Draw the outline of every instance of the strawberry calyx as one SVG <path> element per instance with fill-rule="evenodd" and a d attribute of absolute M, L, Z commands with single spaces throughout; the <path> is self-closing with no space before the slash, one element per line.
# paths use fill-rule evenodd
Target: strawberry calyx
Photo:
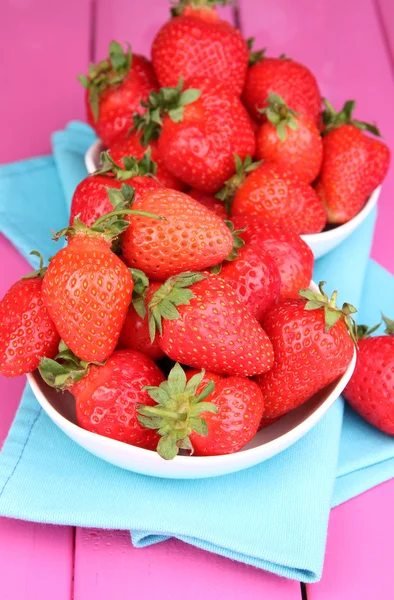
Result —
<path fill-rule="evenodd" d="M 390 336 L 394 336 L 394 320 L 392 320 L 383 315 L 382 314 L 382 318 L 386 326 L 385 333 L 384 331 L 385 334 Z"/>
<path fill-rule="evenodd" d="M 132 304 L 137 314 L 143 319 L 145 318 L 146 312 L 145 300 L 147 291 L 149 286 L 149 280 L 146 274 L 142 271 L 138 269 L 134 268 L 130 268 L 129 270 L 132 276 L 134 284 L 133 288 L 132 297 Z"/>
<path fill-rule="evenodd" d="M 102 175 L 111 176 L 118 181 L 124 181 L 137 176 L 144 176 L 155 175 L 157 170 L 157 164 L 151 158 L 151 147 L 148 147 L 143 156 L 139 161 L 135 156 L 126 156 L 122 157 L 123 164 L 116 163 L 113 159 L 108 151 L 105 151 L 100 154 L 100 160 L 101 168 L 94 172 L 93 175 Z"/>
<path fill-rule="evenodd" d="M 87 375 L 91 364 L 103 366 L 106 362 L 87 362 L 80 359 L 67 347 L 65 343 L 61 340 L 59 344 L 59 351 L 55 359 L 46 358 L 42 358 L 39 364 L 38 369 L 43 380 L 50 386 L 60 390 L 71 389 L 74 384 L 78 382 Z"/>
<path fill-rule="evenodd" d="M 182 77 L 175 88 L 162 88 L 157 92 L 151 92 L 147 101 L 141 101 L 141 106 L 147 110 L 141 115 L 136 112 L 133 116 L 134 124 L 130 131 L 135 131 L 142 133 L 141 142 L 144 146 L 148 145 L 150 141 L 159 137 L 162 127 L 162 118 L 167 114 L 173 122 L 178 123 L 182 121 L 184 113 L 184 107 L 196 101 L 201 94 L 201 91 L 193 88 L 182 91 L 183 83 Z"/>
<path fill-rule="evenodd" d="M 258 108 L 258 112 L 265 115 L 267 119 L 276 129 L 277 136 L 282 142 L 286 140 L 287 134 L 287 127 L 293 130 L 298 130 L 298 123 L 295 117 L 299 117 L 300 113 L 290 109 L 282 97 L 274 93 L 269 93 L 265 108 Z"/>
<path fill-rule="evenodd" d="M 369 337 L 381 326 L 381 322 L 376 325 L 372 327 L 363 324 L 357 325 L 357 338 L 358 340 L 363 339 Z"/>
<path fill-rule="evenodd" d="M 259 167 L 263 161 L 253 161 L 252 157 L 248 155 L 243 162 L 238 155 L 234 154 L 236 170 L 235 174 L 225 182 L 225 184 L 221 190 L 215 194 L 216 198 L 224 202 L 228 214 L 231 214 L 231 205 L 238 190 L 241 186 L 246 178 L 247 175 Z"/>
<path fill-rule="evenodd" d="M 260 49 L 262 50 L 253 51 L 253 47 L 255 39 L 256 38 L 252 37 L 246 40 L 247 45 L 249 50 L 249 57 L 248 66 L 252 66 L 260 61 L 265 58 L 266 48 Z"/>
<path fill-rule="evenodd" d="M 44 259 L 41 253 L 35 250 L 33 250 L 28 254 L 39 257 L 39 268 L 22 277 L 22 281 L 23 280 L 34 278 L 43 278 L 48 267 L 44 267 Z"/>
<path fill-rule="evenodd" d="M 192 291 L 188 288 L 192 285 L 204 279 L 205 275 L 199 272 L 188 271 L 167 279 L 153 295 L 148 304 L 148 317 L 150 337 L 153 344 L 157 330 L 162 334 L 162 319 L 171 320 L 179 319 L 180 315 L 176 307 L 181 305 L 189 304 L 194 295 Z"/>
<path fill-rule="evenodd" d="M 97 64 L 91 64 L 88 69 L 88 76 L 82 75 L 78 75 L 78 79 L 81 84 L 89 93 L 88 98 L 94 121 L 97 122 L 99 118 L 99 102 L 101 94 L 110 87 L 116 86 L 121 84 L 130 71 L 132 63 L 132 51 L 128 44 L 126 52 L 117 41 L 112 41 L 109 46 L 109 58 L 105 59 Z"/>
<path fill-rule="evenodd" d="M 171 2 L 172 6 L 170 10 L 172 17 L 183 16 L 193 16 L 204 20 L 217 21 L 219 17 L 215 8 L 217 5 L 225 6 L 230 4 L 230 0 L 180 0 Z"/>
<path fill-rule="evenodd" d="M 348 303 L 344 303 L 341 309 L 336 306 L 337 295 L 337 291 L 333 292 L 330 299 L 322 288 L 327 284 L 323 281 L 318 284 L 319 292 L 315 292 L 309 289 L 301 289 L 298 294 L 308 301 L 305 305 L 305 310 L 310 310 L 323 309 L 325 320 L 325 330 L 326 334 L 340 319 L 344 322 L 351 338 L 356 346 L 357 344 L 357 327 L 352 315 L 358 311 L 354 306 Z"/>
<path fill-rule="evenodd" d="M 197 390 L 206 374 L 204 370 L 187 380 L 186 374 L 177 362 L 170 372 L 167 381 L 162 382 L 159 386 L 147 386 L 143 388 L 158 405 L 152 406 L 141 404 L 136 405 L 138 421 L 145 428 L 156 430 L 161 437 L 157 447 L 157 452 L 163 459 L 170 460 L 176 457 L 180 449 L 189 450 L 193 455 L 193 448 L 189 436 L 193 432 L 203 436 L 209 435 L 206 420 L 199 415 L 206 412 L 217 413 L 218 409 L 212 402 L 203 402 L 214 390 L 214 382 L 210 380 L 198 395 Z"/>
<path fill-rule="evenodd" d="M 225 261 L 233 261 L 237 259 L 239 255 L 239 249 L 245 246 L 245 242 L 241 236 L 241 235 L 246 229 L 246 227 L 236 230 L 232 221 L 226 220 L 224 222 L 232 234 L 233 240 L 233 245 L 232 249 L 225 259 Z M 216 274 L 220 273 L 223 265 L 223 261 L 217 265 L 213 266 L 210 270 L 211 273 Z"/>
<path fill-rule="evenodd" d="M 356 104 L 354 100 L 346 101 L 341 111 L 336 111 L 331 103 L 325 98 L 323 98 L 325 109 L 322 114 L 323 123 L 325 127 L 322 133 L 323 136 L 335 129 L 344 125 L 350 124 L 362 131 L 367 131 L 372 134 L 379 137 L 381 136 L 379 129 L 373 124 L 353 119 L 352 114 Z"/>

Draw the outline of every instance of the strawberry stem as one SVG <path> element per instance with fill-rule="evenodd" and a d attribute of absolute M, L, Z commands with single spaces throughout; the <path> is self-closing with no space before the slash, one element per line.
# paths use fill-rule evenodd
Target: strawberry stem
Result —
<path fill-rule="evenodd" d="M 385 334 L 392 336 L 394 335 L 394 320 L 392 320 L 382 315 L 383 320 L 386 325 Z"/>
<path fill-rule="evenodd" d="M 288 107 L 288 106 L 282 97 L 274 93 L 270 93 L 266 102 L 267 106 L 258 110 L 261 114 L 265 114 L 270 123 L 275 126 L 277 135 L 282 142 L 286 140 L 287 134 L 287 128 L 294 130 L 298 130 L 298 123 L 295 117 L 299 117 L 300 113 L 297 112 Z"/>
<path fill-rule="evenodd" d="M 42 278 L 45 274 L 47 267 L 44 267 L 44 259 L 41 253 L 35 250 L 34 250 L 29 253 L 31 255 L 37 256 L 39 259 L 39 268 L 22 277 L 23 280 L 34 278 Z"/>
<path fill-rule="evenodd" d="M 379 137 L 381 136 L 380 132 L 376 125 L 353 119 L 352 114 L 356 104 L 355 100 L 346 101 L 341 111 L 337 112 L 329 101 L 325 98 L 323 98 L 325 109 L 322 114 L 323 122 L 325 126 L 322 136 L 326 135 L 331 131 L 343 125 L 350 124 L 363 131 L 365 130 Z"/>
<path fill-rule="evenodd" d="M 259 167 L 263 161 L 257 161 L 253 162 L 252 156 L 246 156 L 244 163 L 238 155 L 234 154 L 236 173 L 226 181 L 224 187 L 214 196 L 218 199 L 224 202 L 228 214 L 231 215 L 231 206 L 237 192 L 243 183 L 249 173 L 250 173 Z"/>
<path fill-rule="evenodd" d="M 198 11 L 202 9 L 212 9 L 219 5 L 224 6 L 231 4 L 231 0 L 179 0 L 178 2 L 174 1 L 171 2 L 172 6 L 170 10 L 172 18 L 174 17 L 182 15 L 187 7 L 193 10 Z"/>
<path fill-rule="evenodd" d="M 126 156 L 122 157 L 123 164 L 116 163 L 113 159 L 108 151 L 101 153 L 100 160 L 101 168 L 94 172 L 93 175 L 113 175 L 116 180 L 123 181 L 130 179 L 137 176 L 142 176 L 155 175 L 157 170 L 157 165 L 151 158 L 151 149 L 149 146 L 140 161 L 135 156 Z"/>

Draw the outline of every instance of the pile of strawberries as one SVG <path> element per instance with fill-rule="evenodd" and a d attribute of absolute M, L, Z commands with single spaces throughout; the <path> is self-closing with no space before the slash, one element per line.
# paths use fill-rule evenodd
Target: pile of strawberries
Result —
<path fill-rule="evenodd" d="M 86 90 L 88 119 L 108 150 L 101 155 L 101 168 L 78 184 L 73 198 L 69 226 L 55 235 L 55 239 L 67 237 L 67 245 L 34 273 L 13 285 L 0 304 L 0 372 L 11 377 L 38 369 L 47 384 L 75 395 L 78 425 L 93 432 L 154 451 L 169 460 L 182 449 L 201 456 L 237 452 L 251 440 L 260 427 L 268 426 L 344 373 L 352 359 L 356 337 L 353 305 L 336 306 L 336 292 L 329 298 L 322 287 L 310 289 L 314 255 L 299 234 L 321 232 L 327 223 L 340 224 L 355 216 L 387 171 L 390 156 L 387 146 L 363 133 L 364 128 L 378 135 L 376 128 L 352 119 L 352 101 L 338 114 L 327 101 L 323 114 L 317 81 L 307 68 L 287 58 L 265 58 L 262 52 L 249 52 L 248 44 L 233 26 L 220 20 L 211 0 L 183 0 L 173 8 L 174 17 L 159 30 L 152 45 L 152 63 L 112 41 L 107 59 L 89 67 L 89 77 L 79 76 Z"/>

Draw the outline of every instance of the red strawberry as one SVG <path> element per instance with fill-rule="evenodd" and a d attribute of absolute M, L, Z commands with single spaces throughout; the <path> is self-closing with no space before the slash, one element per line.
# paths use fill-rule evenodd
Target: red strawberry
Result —
<path fill-rule="evenodd" d="M 108 153 L 102 153 L 101 160 L 103 167 L 94 174 L 87 177 L 78 184 L 73 195 L 70 217 L 70 225 L 74 224 L 75 216 L 89 227 L 100 217 L 116 209 L 130 206 L 133 201 L 141 197 L 150 190 L 160 187 L 159 183 L 147 175 L 156 173 L 156 164 L 151 160 L 148 151 L 139 162 L 134 157 L 124 157 L 124 167 L 118 165 Z M 118 189 L 121 193 L 114 191 Z"/>
<path fill-rule="evenodd" d="M 281 300 L 298 297 L 298 290 L 309 287 L 312 277 L 314 260 L 312 251 L 299 235 L 292 230 L 271 223 L 259 217 L 242 215 L 232 217 L 232 221 L 236 230 L 246 229 L 240 235 L 247 244 L 257 244 L 274 258 L 279 270 L 281 280 L 280 295 Z"/>
<path fill-rule="evenodd" d="M 159 435 L 141 426 L 137 418 L 136 405 L 155 405 L 144 388 L 159 385 L 164 379 L 162 372 L 150 358 L 134 350 L 115 351 L 104 365 L 86 364 L 82 365 L 64 344 L 62 350 L 58 357 L 58 362 L 44 359 L 40 365 L 40 372 L 44 380 L 53 387 L 69 390 L 75 396 L 77 422 L 80 427 L 97 434 L 139 447 L 154 450 L 159 442 Z"/>
<path fill-rule="evenodd" d="M 257 59 L 256 63 L 251 65 L 248 71 L 243 96 L 244 102 L 252 116 L 260 122 L 265 119 L 258 109 L 265 108 L 270 92 L 282 97 L 286 103 L 295 111 L 310 118 L 317 124 L 319 119 L 321 107 L 321 96 L 316 79 L 307 67 L 288 58 L 267 58 L 261 57 L 261 53 L 254 53 L 252 62 Z"/>
<path fill-rule="evenodd" d="M 302 290 L 300 299 L 281 302 L 267 312 L 263 321 L 263 325 L 273 345 L 275 357 L 274 365 L 269 373 L 259 375 L 256 380 L 264 396 L 265 402 L 264 417 L 270 419 L 284 414 L 302 404 L 312 396 L 345 372 L 353 357 L 355 341 L 351 316 L 357 310 L 349 304 L 344 304 L 341 310 L 335 307 L 336 291 L 329 300 L 323 289 L 323 283 L 319 284 L 320 294 L 309 290 Z"/>
<path fill-rule="evenodd" d="M 374 189 L 382 182 L 387 173 L 390 160 L 390 151 L 386 145 L 365 135 L 362 130 L 366 129 L 376 135 L 380 135 L 376 127 L 368 124 L 353 120 L 352 113 L 355 105 L 353 101 L 346 102 L 341 112 L 337 113 L 325 99 L 326 109 L 322 117 L 326 126 L 323 141 L 323 162 L 320 176 L 316 184 L 316 190 L 325 208 L 329 223 L 345 223 L 354 217 L 361 209 Z"/>
<path fill-rule="evenodd" d="M 160 333 L 159 344 L 165 354 L 172 359 L 197 368 L 205 368 L 220 374 L 231 375 L 249 376 L 267 371 L 273 363 L 272 346 L 267 336 L 256 320 L 248 311 L 228 283 L 216 275 L 193 273 L 188 272 L 169 279 L 153 296 L 149 304 L 149 313 L 152 340 L 157 326 Z"/>
<path fill-rule="evenodd" d="M 239 155 L 243 160 L 248 155 L 253 155 L 255 150 L 255 138 L 250 119 L 240 100 L 218 81 L 200 78 L 196 78 L 188 81 L 181 92 L 181 81 L 176 88 L 162 88 L 158 94 L 152 93 L 145 105 L 149 110 L 142 116 L 135 115 L 134 119 L 136 130 L 144 132 L 142 140 L 147 145 L 153 137 L 158 137 L 158 147 L 165 166 L 171 173 L 192 187 L 208 192 L 216 192 L 235 171 L 234 154 Z M 159 117 L 163 125 L 158 124 Z"/>
<path fill-rule="evenodd" d="M 45 271 L 41 254 L 40 259 L 40 265 L 39 269 L 26 277 L 16 282 L 7 292 L 0 303 L 0 373 L 8 377 L 18 376 L 35 370 L 43 357 L 51 358 L 56 355 L 60 338 L 44 304 L 42 297 L 42 277 Z"/>
<path fill-rule="evenodd" d="M 143 271 L 148 277 L 160 281 L 189 269 L 202 270 L 223 261 L 232 249 L 233 241 L 231 233 L 221 218 L 185 194 L 172 190 L 161 188 L 151 192 L 135 202 L 132 208 L 159 214 L 167 220 L 154 222 L 149 218 L 135 216 L 130 219 L 132 225 L 122 236 L 122 253 L 127 264 Z"/>
<path fill-rule="evenodd" d="M 248 62 L 248 48 L 240 32 L 229 23 L 220 19 L 216 10 L 212 6 L 212 2 L 198 3 L 198 7 L 192 2 L 181 2 L 179 7 L 174 8 L 176 16 L 162 26 L 154 39 L 152 47 L 152 62 L 161 86 L 166 87 L 174 87 L 182 76 L 185 81 L 195 77 L 205 77 L 215 79 L 227 86 L 230 91 L 240 97 L 244 86 Z"/>
<path fill-rule="evenodd" d="M 359 326 L 357 330 L 359 338 L 357 360 L 355 370 L 343 394 L 346 399 L 355 411 L 373 426 L 394 437 L 394 321 L 383 317 L 387 327 L 385 331 L 387 335 L 372 337 L 366 337 L 375 331 L 377 327 L 369 329 L 365 326 Z"/>
<path fill-rule="evenodd" d="M 89 67 L 89 76 L 79 75 L 79 81 L 86 89 L 86 102 L 88 122 L 107 147 L 112 144 L 115 139 L 126 134 L 129 129 L 132 115 L 136 112 L 142 112 L 141 100 L 146 100 L 151 91 L 158 89 L 158 84 L 151 64 L 144 57 L 132 54 L 129 46 L 126 54 L 119 43 L 112 41 L 109 47 L 109 58 Z"/>
<path fill-rule="evenodd" d="M 220 217 L 224 220 L 229 219 L 224 203 L 211 194 L 206 193 L 196 189 L 191 189 L 188 193 L 189 196 L 193 198 Z"/>
<path fill-rule="evenodd" d="M 321 135 L 315 121 L 307 116 L 301 115 L 290 109 L 280 96 L 270 93 L 268 100 L 268 107 L 261 110 L 267 115 L 267 120 L 262 124 L 258 132 L 256 140 L 257 150 L 257 158 L 274 163 L 285 168 L 288 167 L 307 183 L 313 182 L 319 174 L 322 162 L 323 146 Z"/>
<path fill-rule="evenodd" d="M 144 154 L 147 149 L 141 142 L 141 134 L 135 131 L 129 133 L 126 137 L 118 139 L 110 146 L 109 153 L 113 160 L 118 164 L 122 164 L 125 156 L 133 156 L 139 160 L 143 159 Z M 185 190 L 187 186 L 167 170 L 161 157 L 157 140 L 153 139 L 149 143 L 148 149 L 150 149 L 152 161 L 156 162 L 157 168 L 155 175 L 156 180 L 165 187 L 181 191 Z"/>
<path fill-rule="evenodd" d="M 209 372 L 190 370 L 185 373 L 178 363 L 170 373 L 167 381 L 157 387 L 149 387 L 148 392 L 152 399 L 160 402 L 155 406 L 139 406 L 139 419 L 142 425 L 150 429 L 157 429 L 162 436 L 157 449 L 162 457 L 168 459 L 175 458 L 179 448 L 187 449 L 198 456 L 211 456 L 235 453 L 244 447 L 255 436 L 263 411 L 264 399 L 257 385 L 246 378 L 233 376 L 225 377 Z"/>

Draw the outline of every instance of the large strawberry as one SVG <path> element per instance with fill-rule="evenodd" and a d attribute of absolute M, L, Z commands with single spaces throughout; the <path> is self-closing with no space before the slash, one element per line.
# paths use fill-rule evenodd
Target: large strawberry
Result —
<path fill-rule="evenodd" d="M 351 315 L 357 310 L 347 303 L 340 309 L 336 307 L 336 291 L 329 299 L 323 290 L 323 282 L 318 293 L 302 289 L 299 300 L 289 300 L 280 303 L 267 312 L 263 321 L 263 325 L 273 345 L 275 357 L 274 365 L 270 372 L 257 376 L 256 381 L 260 387 L 265 399 L 264 418 L 273 418 L 284 414 L 302 404 L 317 392 L 343 374 L 349 365 L 353 356 L 355 346 L 354 325 Z"/>
<path fill-rule="evenodd" d="M 134 216 L 130 218 L 131 226 L 122 236 L 122 254 L 128 265 L 141 270 L 150 278 L 160 281 L 186 270 L 201 270 L 217 264 L 224 260 L 233 248 L 233 236 L 221 218 L 195 200 L 183 193 L 168 189 L 160 188 L 149 193 L 135 202 L 132 207 L 139 210 L 153 212 L 164 217 L 166 221 L 154 222 L 149 218 Z"/>
<path fill-rule="evenodd" d="M 374 337 L 369 337 L 378 327 L 369 328 L 365 326 L 358 326 L 357 333 L 359 338 L 357 360 L 355 370 L 343 393 L 346 399 L 352 407 L 356 411 L 369 423 L 388 434 L 394 436 L 394 321 L 383 317 L 387 326 L 385 332 L 387 334 Z"/>
<path fill-rule="evenodd" d="M 40 265 L 38 270 L 25 277 L 13 284 L 0 302 L 0 373 L 8 377 L 12 377 L 33 371 L 37 368 L 40 361 L 43 357 L 51 358 L 56 355 L 60 337 L 52 321 L 42 298 L 42 278 L 45 272 L 42 256 L 34 251 L 31 253 L 40 256 Z"/>
<path fill-rule="evenodd" d="M 171 370 L 167 381 L 155 387 L 149 386 L 147 390 L 150 397 L 158 402 L 157 406 L 143 405 L 138 407 L 140 423 L 149 429 L 157 430 L 161 437 L 156 451 L 165 459 L 173 459 L 181 448 L 200 456 L 210 456 L 228 454 L 236 452 L 246 445 L 256 434 L 263 412 L 264 398 L 256 384 L 246 378 L 233 376 L 225 377 L 209 372 L 189 370 L 185 373 L 178 363 Z"/>
<path fill-rule="evenodd" d="M 108 153 L 102 153 L 101 157 L 102 169 L 82 180 L 76 187 L 72 200 L 70 219 L 70 226 L 74 223 L 75 217 L 89 227 L 100 217 L 116 209 L 130 206 L 133 201 L 139 198 L 149 191 L 160 187 L 159 183 L 148 175 L 154 175 L 156 171 L 156 165 L 151 159 L 148 150 L 139 162 L 135 157 L 124 156 L 122 165 L 117 164 Z"/>
<path fill-rule="evenodd" d="M 307 183 L 313 182 L 319 174 L 322 162 L 323 146 L 321 135 L 315 121 L 309 117 L 293 111 L 280 96 L 270 92 L 266 107 L 260 110 L 266 115 L 267 119 L 261 126 L 258 132 L 256 140 L 256 154 L 257 158 L 289 168 L 296 173 Z"/>
<path fill-rule="evenodd" d="M 326 110 L 323 114 L 323 119 L 325 126 L 323 142 L 323 162 L 320 176 L 316 184 L 316 190 L 325 208 L 329 223 L 345 223 L 355 216 L 361 209 L 372 192 L 383 180 L 387 173 L 390 160 L 390 152 L 388 147 L 382 142 L 373 139 L 363 133 L 364 129 L 376 135 L 380 135 L 376 127 L 353 119 L 352 114 L 355 105 L 354 101 L 346 102 L 342 110 L 337 114 L 331 105 L 325 100 Z"/>
<path fill-rule="evenodd" d="M 62 342 L 59 353 L 56 360 L 45 359 L 40 362 L 40 374 L 47 383 L 55 388 L 70 391 L 76 399 L 76 415 L 78 425 L 87 430 L 106 437 L 146 449 L 155 450 L 160 438 L 156 433 L 141 426 L 137 417 L 136 406 L 153 405 L 153 401 L 145 390 L 146 386 L 158 386 L 164 379 L 162 372 L 150 358 L 138 352 L 131 350 L 115 351 L 104 364 L 90 364 L 79 360 Z"/>
<path fill-rule="evenodd" d="M 309 69 L 303 65 L 288 58 L 265 58 L 261 52 L 251 54 L 252 63 L 248 71 L 243 96 L 244 102 L 253 117 L 260 122 L 265 118 L 259 109 L 265 108 L 270 93 L 278 94 L 295 111 L 310 118 L 317 124 L 319 120 L 321 107 L 321 96 L 316 79 Z"/>
<path fill-rule="evenodd" d="M 267 371 L 273 364 L 272 346 L 265 332 L 239 299 L 237 294 L 226 281 L 216 275 L 193 273 L 188 272 L 168 279 L 152 297 L 148 306 L 152 340 L 157 328 L 160 334 L 159 344 L 165 354 L 172 359 L 196 368 L 205 368 L 220 374 L 231 375 L 249 376 Z"/>
<path fill-rule="evenodd" d="M 130 223 L 118 218 L 117 212 L 102 216 L 89 228 L 75 218 L 74 225 L 61 231 L 55 235 L 55 239 L 65 235 L 68 239 L 68 245 L 53 257 L 44 276 L 42 287 L 43 299 L 50 315 L 61 337 L 74 354 L 84 361 L 103 361 L 112 353 L 116 346 L 130 302 L 133 288 L 133 279 L 127 267 L 111 250 L 111 243 Z M 123 210 L 122 214 L 137 214 L 132 210 Z"/>
<path fill-rule="evenodd" d="M 175 88 L 162 88 L 159 93 L 151 93 L 147 103 L 142 103 L 148 110 L 142 116 L 136 115 L 134 119 L 135 127 L 138 131 L 143 131 L 142 142 L 147 145 L 151 139 L 157 138 L 160 154 L 166 168 L 177 177 L 192 187 L 208 192 L 215 192 L 223 186 L 226 180 L 235 173 L 234 153 L 244 160 L 247 155 L 253 155 L 255 150 L 255 138 L 250 119 L 240 100 L 218 81 L 200 78 L 195 78 L 187 81 L 182 92 L 182 82 Z"/>
<path fill-rule="evenodd" d="M 125 53 L 119 43 L 112 41 L 109 46 L 109 57 L 96 65 L 90 65 L 88 76 L 80 75 L 78 79 L 86 90 L 86 101 L 88 121 L 107 147 L 117 138 L 125 135 L 130 127 L 131 118 L 134 112 L 142 112 L 141 100 L 145 100 L 151 91 L 159 88 L 152 66 L 144 57 L 132 54 L 130 46 Z"/>
<path fill-rule="evenodd" d="M 176 85 L 180 77 L 188 80 L 194 77 L 206 77 L 215 79 L 226 85 L 235 94 L 240 96 L 244 87 L 248 63 L 248 47 L 240 32 L 229 23 L 220 19 L 214 5 L 222 2 L 207 0 L 198 1 L 190 0 L 182 0 L 173 10 L 174 18 L 162 26 L 154 39 L 152 47 L 152 62 L 161 86 L 166 87 L 171 87 Z"/>

